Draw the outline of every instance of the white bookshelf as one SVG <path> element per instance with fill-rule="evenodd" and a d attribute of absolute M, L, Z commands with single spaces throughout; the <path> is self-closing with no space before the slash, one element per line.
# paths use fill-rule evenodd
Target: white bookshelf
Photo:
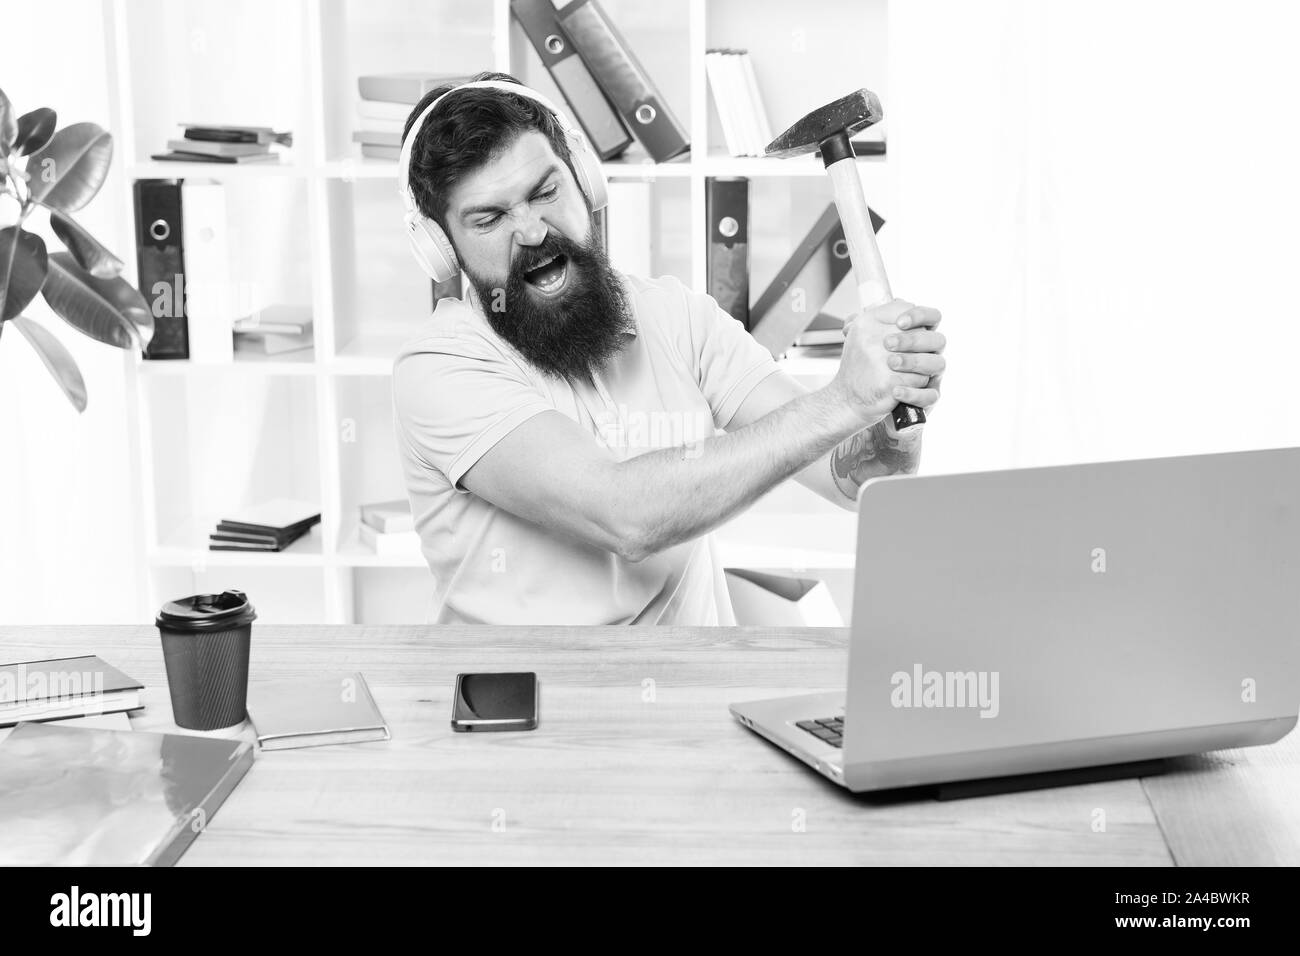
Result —
<path fill-rule="evenodd" d="M 380 557 L 358 542 L 357 506 L 405 494 L 391 421 L 390 364 L 399 344 L 416 333 L 431 311 L 430 285 L 410 257 L 400 225 L 395 163 L 362 158 L 352 139 L 358 74 L 405 70 L 508 71 L 558 102 L 563 99 L 501 0 L 105 0 L 110 94 L 123 228 L 115 244 L 135 278 L 131 181 L 142 178 L 210 178 L 226 183 L 238 274 L 265 304 L 281 301 L 312 306 L 315 339 L 312 351 L 273 358 L 240 356 L 227 365 L 126 360 L 138 510 L 143 517 L 134 546 L 147 573 L 138 597 L 143 615 L 178 593 L 237 586 L 249 592 L 263 619 L 285 623 L 423 621 L 434 584 L 419 553 Z M 809 0 L 795 13 L 776 0 L 601 0 L 693 138 L 691 155 L 656 165 L 635 144 L 624 159 L 604 164 L 607 176 L 652 184 L 652 270 L 705 289 L 705 180 L 713 176 L 745 176 L 751 179 L 751 294 L 755 298 L 832 195 L 818 161 L 728 157 L 705 77 L 704 52 L 715 45 L 750 49 L 773 129 L 779 131 L 810 109 L 863 85 L 877 92 L 889 111 L 887 0 Z M 787 482 L 718 534 L 728 564 L 841 576 L 852 567 L 856 517 Z M 207 534 L 221 513 L 274 493 L 320 501 L 322 524 L 283 553 L 254 555 L 207 551 Z M 293 130 L 295 143 L 278 165 L 232 166 L 151 161 L 184 122 L 246 122 Z M 888 219 L 892 192 L 887 159 L 865 157 L 857 162 L 869 202 Z M 811 386 L 834 373 L 835 359 L 792 354 L 785 367 Z M 889 229 L 880 235 L 889 259 Z"/>

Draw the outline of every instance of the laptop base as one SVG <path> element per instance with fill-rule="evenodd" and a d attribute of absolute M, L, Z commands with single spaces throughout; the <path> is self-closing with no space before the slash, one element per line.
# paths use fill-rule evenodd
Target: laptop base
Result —
<path fill-rule="evenodd" d="M 1085 767 L 1001 777 L 962 781 L 934 785 L 930 789 L 935 799 L 942 801 L 987 796 L 1021 791 L 1087 784 L 1136 777 L 1145 777 L 1163 774 L 1167 768 L 1167 759 L 1156 759 L 1092 767 Z"/>

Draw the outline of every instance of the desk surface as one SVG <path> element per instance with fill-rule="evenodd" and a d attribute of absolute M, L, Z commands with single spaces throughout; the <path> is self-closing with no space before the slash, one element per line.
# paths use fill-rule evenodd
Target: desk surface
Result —
<path fill-rule="evenodd" d="M 1174 760 L 1163 776 L 951 801 L 851 795 L 741 727 L 727 713 L 730 701 L 825 690 L 842 684 L 846 667 L 846 629 L 446 627 L 391 626 L 295 627 L 255 626 L 250 679 L 263 680 L 361 670 L 392 730 L 392 741 L 259 753 L 254 766 L 183 858 L 182 864 L 465 864 L 558 863 L 1156 865 L 1300 864 L 1300 733 L 1274 745 Z M 95 653 L 144 683 L 146 710 L 132 720 L 135 730 L 173 731 L 159 638 L 154 627 L 0 627 L 0 661 L 17 661 Z M 535 733 L 455 734 L 449 725 L 454 675 L 475 670 L 536 670 L 542 685 L 541 726 Z M 1092 829 L 1099 809 L 1105 812 L 1105 832 Z"/>

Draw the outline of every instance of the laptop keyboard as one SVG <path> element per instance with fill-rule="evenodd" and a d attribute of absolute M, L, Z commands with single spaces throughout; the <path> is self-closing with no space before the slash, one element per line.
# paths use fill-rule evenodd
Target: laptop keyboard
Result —
<path fill-rule="evenodd" d="M 810 733 L 834 747 L 842 748 L 843 724 L 843 716 L 801 721 L 797 722 L 796 726 Z"/>

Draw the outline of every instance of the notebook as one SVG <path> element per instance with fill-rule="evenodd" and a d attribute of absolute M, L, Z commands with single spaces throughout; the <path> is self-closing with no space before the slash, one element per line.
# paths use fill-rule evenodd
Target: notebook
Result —
<path fill-rule="evenodd" d="M 0 746 L 0 865 L 121 866 L 174 864 L 212 818 L 253 763 L 252 742 L 184 735 L 96 729 L 55 724 L 21 723 Z"/>
<path fill-rule="evenodd" d="M 232 515 L 227 515 L 220 521 L 218 526 L 230 531 L 267 532 L 274 533 L 312 526 L 320 521 L 320 511 L 318 507 L 296 499 L 278 498 L 261 502 L 244 508 Z"/>
<path fill-rule="evenodd" d="M 274 750 L 391 739 L 389 729 L 378 709 L 362 674 L 354 672 L 319 678 L 249 683 L 247 695 L 247 709 L 249 718 L 256 730 L 258 742 L 264 750 Z"/>
<path fill-rule="evenodd" d="M 15 663 L 0 665 L 0 727 L 13 725 L 21 721 L 33 721 L 140 709 L 139 693 L 143 685 L 95 655 Z"/>

